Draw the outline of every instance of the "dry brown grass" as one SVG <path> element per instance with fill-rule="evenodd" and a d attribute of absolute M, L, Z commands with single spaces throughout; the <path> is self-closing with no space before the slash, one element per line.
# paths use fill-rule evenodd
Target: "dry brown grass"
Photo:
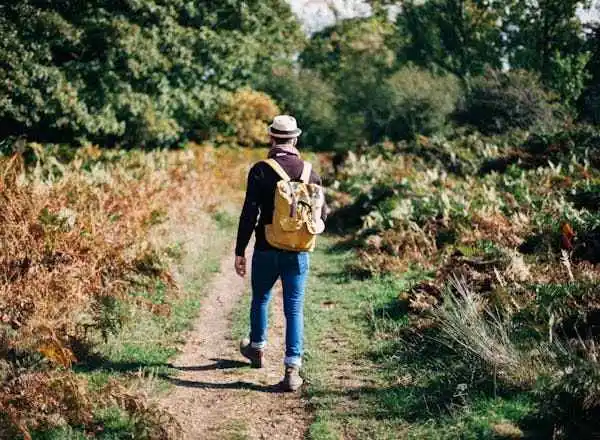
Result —
<path fill-rule="evenodd" d="M 87 341 L 89 333 L 110 331 L 101 317 L 104 298 L 116 298 L 122 301 L 138 301 L 127 295 L 129 289 L 145 277 L 160 278 L 175 290 L 176 286 L 168 265 L 161 263 L 161 241 L 152 238 L 168 218 L 183 218 L 183 212 L 192 209 L 206 213 L 205 220 L 229 202 L 239 203 L 247 168 L 257 157 L 258 152 L 193 146 L 184 151 L 107 153 L 93 147 L 81 149 L 68 164 L 60 163 L 38 145 L 30 145 L 38 158 L 34 166 L 26 167 L 22 154 L 0 160 L 0 308 L 0 353 L 2 357 L 0 407 L 15 428 L 27 438 L 29 429 L 41 426 L 89 422 L 91 415 L 92 400 L 81 381 L 69 369 L 77 360 L 74 347 Z M 115 397 L 114 388 L 99 395 Z M 155 313 L 169 313 L 157 307 Z M 196 225 L 196 231 L 202 231 L 202 224 Z M 178 227 L 172 220 L 169 227 Z"/>
<path fill-rule="evenodd" d="M 442 305 L 434 309 L 433 314 L 440 323 L 439 327 L 442 335 L 441 342 L 451 347 L 460 347 L 463 352 L 480 359 L 507 382 L 516 386 L 531 385 L 542 371 L 543 365 L 542 359 L 534 357 L 520 349 L 511 338 L 511 322 L 509 317 L 503 315 L 501 310 L 491 310 L 487 301 L 470 288 L 465 280 L 454 277 L 450 282 L 450 286 Z"/>

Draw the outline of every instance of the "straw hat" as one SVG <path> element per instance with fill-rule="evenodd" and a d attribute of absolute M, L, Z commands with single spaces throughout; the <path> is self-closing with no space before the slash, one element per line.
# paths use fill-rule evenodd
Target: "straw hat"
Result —
<path fill-rule="evenodd" d="M 287 139 L 299 137 L 302 132 L 303 131 L 298 128 L 296 119 L 294 117 L 287 115 L 280 115 L 275 117 L 272 124 L 268 128 L 268 134 L 274 137 Z"/>

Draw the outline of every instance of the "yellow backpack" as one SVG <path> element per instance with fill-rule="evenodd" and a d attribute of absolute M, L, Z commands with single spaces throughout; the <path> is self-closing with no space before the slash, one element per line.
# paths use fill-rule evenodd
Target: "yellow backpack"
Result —
<path fill-rule="evenodd" d="M 317 235 L 323 232 L 325 228 L 321 215 L 324 203 L 324 191 L 320 185 L 309 183 L 312 169 L 312 165 L 304 161 L 304 168 L 299 182 L 292 181 L 283 168 L 273 158 L 264 161 L 273 168 L 282 179 L 277 184 L 275 192 L 273 219 L 272 224 L 266 226 L 266 240 L 272 246 L 279 249 L 291 251 L 310 251 L 314 250 Z"/>

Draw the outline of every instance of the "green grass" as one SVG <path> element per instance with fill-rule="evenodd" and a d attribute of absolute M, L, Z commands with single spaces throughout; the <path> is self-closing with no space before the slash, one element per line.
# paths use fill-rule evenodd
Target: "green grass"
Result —
<path fill-rule="evenodd" d="M 163 282 L 156 282 L 150 289 L 132 292 L 133 296 L 144 298 L 153 304 L 170 304 L 170 313 L 166 316 L 154 314 L 141 308 L 135 308 L 129 312 L 129 319 L 117 334 L 109 337 L 107 341 L 99 346 L 99 354 L 104 361 L 94 366 L 94 370 L 106 370 L 115 375 L 140 370 L 153 373 L 166 373 L 169 360 L 177 351 L 183 342 L 182 333 L 189 328 L 200 307 L 200 303 L 205 291 L 205 286 L 219 269 L 219 264 L 224 253 L 229 251 L 228 243 L 233 232 L 231 223 L 214 220 L 217 227 L 215 231 L 210 231 L 211 237 L 203 252 L 199 252 L 192 264 L 194 269 L 188 273 L 183 281 L 182 292 L 176 299 L 166 300 L 166 288 Z"/>
<path fill-rule="evenodd" d="M 351 251 L 337 250 L 333 239 L 325 239 L 313 256 L 312 271 L 306 298 L 306 314 L 307 348 L 305 373 L 309 383 L 307 396 L 316 416 L 308 434 L 311 440 L 352 439 L 483 439 L 516 438 L 519 428 L 535 410 L 534 397 L 517 390 L 509 389 L 491 378 L 480 363 L 460 356 L 437 342 L 435 330 L 413 331 L 398 295 L 428 274 L 416 268 L 397 277 L 377 278 L 363 280 L 352 278 L 345 269 L 354 257 Z"/>
<path fill-rule="evenodd" d="M 113 378 L 127 383 L 134 379 L 138 385 L 140 376 L 149 378 L 146 385 L 153 393 L 165 392 L 170 386 L 167 381 L 161 380 L 160 376 L 171 372 L 169 362 L 184 342 L 182 338 L 184 330 L 189 329 L 199 310 L 201 300 L 206 292 L 205 287 L 218 270 L 223 255 L 230 250 L 228 245 L 234 232 L 233 225 L 228 214 L 224 213 L 213 218 L 215 228 L 207 233 L 211 235 L 201 250 L 193 254 L 191 260 L 186 263 L 192 266 L 185 271 L 180 293 L 175 299 L 168 298 L 165 284 L 160 281 L 148 284 L 145 288 L 129 292 L 132 296 L 142 298 L 153 304 L 170 304 L 171 310 L 167 316 L 157 315 L 143 308 L 132 306 L 121 309 L 119 304 L 111 304 L 108 315 L 116 313 L 127 316 L 126 323 L 104 341 L 95 346 L 94 354 L 73 368 L 86 378 L 91 392 L 98 391 Z M 95 411 L 94 423 L 103 427 L 103 431 L 93 436 L 98 439 L 107 440 L 130 439 L 144 424 L 144 420 L 136 420 L 117 407 Z M 79 427 L 65 427 L 57 430 L 33 433 L 33 440 L 78 440 L 87 438 Z M 174 255 L 183 264 L 183 251 L 180 243 L 171 247 L 177 251 Z M 239 429 L 231 432 L 238 433 Z"/>
<path fill-rule="evenodd" d="M 250 308 L 252 296 L 251 291 L 247 291 L 241 298 L 235 308 L 233 313 L 232 328 L 231 330 L 234 340 L 240 340 L 248 337 L 250 325 Z"/>
<path fill-rule="evenodd" d="M 103 440 L 128 440 L 144 436 L 144 430 L 140 428 L 137 420 L 124 411 L 117 407 L 112 407 L 97 411 L 94 415 L 94 423 L 98 428 L 93 436 L 94 439 Z M 84 440 L 88 438 L 82 431 L 71 427 L 65 427 L 44 432 L 36 432 L 32 433 L 32 437 L 36 440 Z"/>

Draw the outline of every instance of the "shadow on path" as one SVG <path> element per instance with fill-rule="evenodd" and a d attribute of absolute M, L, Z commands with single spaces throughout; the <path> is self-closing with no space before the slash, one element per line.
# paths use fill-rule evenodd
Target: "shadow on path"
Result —
<path fill-rule="evenodd" d="M 160 377 L 176 386 L 199 389 L 212 389 L 225 390 L 229 389 L 234 390 L 248 390 L 275 394 L 284 392 L 281 388 L 279 384 L 269 385 L 260 385 L 248 382 L 242 381 L 223 383 L 219 383 L 196 381 L 179 379 L 171 376 L 161 375 Z"/>
<path fill-rule="evenodd" d="M 215 363 L 205 365 L 193 366 L 179 366 L 168 364 L 169 368 L 175 369 L 181 371 L 205 371 L 220 370 L 242 368 L 250 367 L 249 363 L 229 359 L 211 358 L 210 360 Z"/>
<path fill-rule="evenodd" d="M 101 357 L 97 357 L 90 362 L 80 364 L 75 366 L 75 370 L 79 372 L 88 372 L 102 370 L 123 373 L 133 372 L 141 370 L 164 369 L 170 369 L 182 371 L 208 371 L 241 368 L 250 367 L 249 363 L 228 359 L 212 358 L 210 359 L 213 363 L 205 365 L 191 366 L 178 366 L 171 363 L 131 362 L 115 362 Z"/>
<path fill-rule="evenodd" d="M 167 381 L 176 386 L 199 389 L 215 389 L 222 390 L 226 389 L 239 390 L 248 390 L 266 393 L 279 393 L 283 392 L 278 384 L 270 385 L 260 385 L 244 381 L 227 382 L 223 383 L 217 382 L 209 382 L 181 379 L 168 374 L 159 374 L 160 378 Z M 169 365 L 172 369 L 181 371 L 196 372 L 233 369 L 242 368 L 249 368 L 251 364 L 235 360 L 227 359 L 213 358 L 211 364 L 194 366 L 183 366 Z"/>

